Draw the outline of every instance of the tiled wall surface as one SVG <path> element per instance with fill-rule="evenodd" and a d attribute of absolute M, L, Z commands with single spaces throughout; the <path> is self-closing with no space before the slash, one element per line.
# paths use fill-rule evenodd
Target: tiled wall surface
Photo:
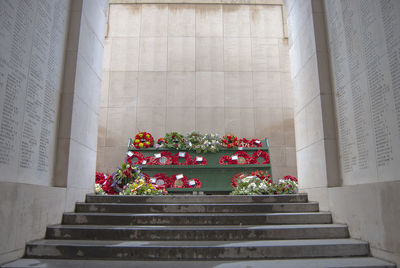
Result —
<path fill-rule="evenodd" d="M 293 115 L 293 100 L 289 69 L 288 41 L 284 37 L 282 13 L 282 5 L 232 5 L 112 4 L 109 11 L 109 30 L 105 42 L 105 47 L 99 129 L 97 170 L 111 172 L 123 161 L 128 139 L 140 131 L 150 131 L 156 139 L 171 131 L 189 132 L 195 130 L 203 132 L 215 132 L 221 134 L 231 133 L 244 137 L 270 138 L 274 177 L 290 174 L 296 175 L 296 166 Z"/>

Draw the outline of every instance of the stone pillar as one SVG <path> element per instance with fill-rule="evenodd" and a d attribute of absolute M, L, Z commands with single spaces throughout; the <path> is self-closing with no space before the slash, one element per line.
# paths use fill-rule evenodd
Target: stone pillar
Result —
<path fill-rule="evenodd" d="M 321 1 L 293 1 L 287 0 L 285 4 L 288 16 L 288 22 L 291 64 L 291 72 L 294 90 L 295 102 L 295 121 L 297 164 L 300 187 L 308 192 L 311 198 L 326 195 L 327 187 L 340 185 L 340 178 L 338 166 L 336 131 L 332 96 L 327 47 L 326 43 L 324 14 Z M 326 210 L 327 204 L 322 201 L 321 208 Z"/>

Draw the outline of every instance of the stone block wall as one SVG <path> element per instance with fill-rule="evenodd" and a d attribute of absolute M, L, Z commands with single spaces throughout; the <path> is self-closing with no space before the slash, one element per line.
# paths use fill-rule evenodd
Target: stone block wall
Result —
<path fill-rule="evenodd" d="M 21 1 L 0 1 L 1 24 L 0 33 L 0 117 L 1 124 L 0 137 L 0 242 L 0 264 L 23 256 L 26 242 L 44 237 L 47 225 L 61 222 L 63 212 L 73 210 L 75 201 L 83 201 L 86 194 L 92 192 L 96 161 L 98 113 L 106 15 L 108 1 L 76 0 Z M 8 135 L 7 131 L 11 131 L 13 135 Z"/>
<path fill-rule="evenodd" d="M 400 116 L 398 112 L 399 100 L 398 72 L 399 50 L 399 32 L 394 30 L 400 26 L 400 5 L 398 1 L 364 1 L 360 0 L 338 1 L 331 0 L 291 1 L 287 0 L 285 4 L 287 11 L 290 46 L 291 68 L 294 87 L 296 146 L 300 187 L 309 194 L 309 199 L 319 201 L 321 209 L 332 211 L 334 221 L 348 224 L 351 237 L 369 241 L 372 255 L 400 263 L 400 242 L 398 227 L 400 212 L 398 207 L 400 184 L 399 178 L 400 144 L 399 120 Z"/>
<path fill-rule="evenodd" d="M 155 138 L 164 137 L 165 132 L 178 131 L 185 133 L 196 130 L 204 133 L 215 132 L 222 135 L 232 133 L 242 137 L 268 137 L 270 141 L 274 177 L 280 177 L 287 174 L 296 175 L 296 163 L 293 118 L 293 98 L 289 67 L 288 43 L 285 37 L 282 5 L 229 5 L 213 4 L 209 5 L 181 4 L 118 4 L 114 2 L 110 6 L 107 36 L 105 42 L 102 89 L 100 105 L 100 114 L 97 167 L 99 171 L 112 172 L 122 161 L 126 152 L 128 139 L 139 131 L 150 131 Z"/>

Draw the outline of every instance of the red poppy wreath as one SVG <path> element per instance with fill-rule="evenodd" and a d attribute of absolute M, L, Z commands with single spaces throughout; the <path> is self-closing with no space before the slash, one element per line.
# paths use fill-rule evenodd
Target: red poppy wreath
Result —
<path fill-rule="evenodd" d="M 174 154 L 172 158 L 172 165 L 191 165 L 192 163 L 192 159 L 189 153 L 185 152 L 179 152 L 175 154 Z M 179 162 L 180 157 L 185 159 L 185 162 Z"/>
<path fill-rule="evenodd" d="M 250 160 L 250 156 L 245 152 L 241 151 L 238 151 L 233 154 L 234 155 L 236 155 L 238 159 L 236 161 L 237 164 L 249 164 Z"/>
<path fill-rule="evenodd" d="M 129 151 L 131 152 L 128 152 L 127 162 L 132 165 L 132 164 L 134 165 L 143 164 L 144 158 L 144 156 L 139 152 L 135 152 Z M 135 162 L 134 160 L 133 162 L 134 158 L 138 159 Z"/>
<path fill-rule="evenodd" d="M 165 152 L 155 153 L 153 157 L 150 157 L 150 165 L 171 165 L 173 161 L 173 158 L 171 153 L 167 151 L 163 151 Z"/>
<path fill-rule="evenodd" d="M 182 174 L 175 174 L 170 177 L 171 183 L 171 188 L 185 188 L 185 184 L 186 185 L 188 184 L 188 180 L 186 176 Z"/>
<path fill-rule="evenodd" d="M 189 178 L 187 185 L 185 185 L 185 188 L 201 188 L 202 186 L 202 185 L 201 181 L 196 178 L 191 178 L 190 180 Z"/>
<path fill-rule="evenodd" d="M 270 159 L 268 154 L 267 153 L 267 152 L 261 150 L 257 150 L 259 151 L 254 152 L 251 157 L 250 160 L 250 164 L 270 164 Z M 258 158 L 261 158 L 259 157 L 264 158 L 264 161 L 261 163 L 258 162 Z"/>
<path fill-rule="evenodd" d="M 207 161 L 205 157 L 203 156 L 197 156 L 192 160 L 192 164 L 195 165 L 207 165 Z"/>

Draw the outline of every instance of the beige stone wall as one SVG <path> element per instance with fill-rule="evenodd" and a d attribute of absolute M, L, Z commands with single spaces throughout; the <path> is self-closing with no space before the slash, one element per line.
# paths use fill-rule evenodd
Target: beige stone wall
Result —
<path fill-rule="evenodd" d="M 101 171 L 113 172 L 123 159 L 126 151 L 128 138 L 134 136 L 138 130 L 151 132 L 155 138 L 164 136 L 165 132 L 175 131 L 186 132 L 195 130 L 203 132 L 215 132 L 221 134 L 231 133 L 244 137 L 270 138 L 274 177 L 296 173 L 296 165 L 293 118 L 293 102 L 289 66 L 288 43 L 284 36 L 284 27 L 281 5 L 254 5 L 124 4 L 111 4 L 109 12 L 108 34 L 105 41 L 105 48 L 100 115 L 97 169 Z"/>
<path fill-rule="evenodd" d="M 93 191 L 97 144 L 96 140 L 101 76 L 102 72 L 103 45 L 108 1 L 72 0 L 74 1 L 62 1 L 65 5 L 60 12 L 68 18 L 66 22 L 67 28 L 61 35 L 67 39 L 65 51 L 57 51 L 56 58 L 65 59 L 61 62 L 63 83 L 57 90 L 61 91 L 60 104 L 53 108 L 60 114 L 58 119 L 57 144 L 56 155 L 50 160 L 55 162 L 55 169 L 50 185 L 38 185 L 36 181 L 41 181 L 40 173 L 32 173 L 36 178 L 30 181 L 20 181 L 1 172 L 0 177 L 0 194 L 1 198 L 0 207 L 0 264 L 22 257 L 24 254 L 26 242 L 44 237 L 47 225 L 60 223 L 62 219 L 62 213 L 66 211 L 72 211 L 76 201 L 84 201 L 85 195 Z M 51 5 L 43 1 L 35 1 L 23 3 L 25 1 L 10 1 L 14 4 L 24 3 L 36 10 L 38 4 Z M 26 36 L 23 45 L 30 43 L 33 35 L 25 32 Z M 10 36 L 6 36 L 1 42 L 10 43 Z M 26 56 L 31 56 L 33 52 L 29 49 Z M 27 68 L 28 64 L 24 63 L 19 67 Z M 57 45 L 64 41 L 60 38 Z M 23 136 L 20 131 L 17 136 Z"/>
<path fill-rule="evenodd" d="M 345 174 L 338 163 L 343 149 L 354 150 L 354 148 L 339 147 L 337 143 L 343 142 L 341 135 L 336 135 L 338 124 L 335 111 L 335 93 L 338 88 L 332 71 L 339 68 L 337 59 L 339 53 L 341 61 L 346 63 L 347 49 L 332 52 L 333 48 L 327 37 L 327 29 L 335 30 L 339 22 L 325 25 L 327 5 L 337 4 L 361 6 L 360 1 L 339 1 L 309 0 L 305 1 L 287 0 L 285 4 L 288 16 L 288 25 L 290 45 L 291 70 L 294 88 L 295 108 L 296 149 L 297 153 L 299 183 L 302 190 L 308 193 L 310 200 L 319 201 L 321 210 L 328 210 L 332 212 L 334 222 L 345 223 L 349 226 L 350 235 L 355 238 L 359 238 L 370 243 L 371 253 L 375 256 L 392 261 L 400 266 L 400 239 L 398 230 L 400 214 L 399 205 L 400 199 L 399 195 L 400 185 L 398 173 L 394 172 L 394 181 L 384 182 L 383 176 L 378 176 L 372 172 L 366 176 L 356 172 L 347 175 L 347 180 L 342 180 Z M 371 34 L 371 44 L 385 45 L 382 41 Z M 343 32 L 338 35 L 339 40 L 334 39 L 330 41 L 345 45 Z M 363 9 L 367 10 L 380 1 L 366 2 Z M 354 49 L 361 54 L 361 44 L 354 41 Z M 394 114 L 387 113 L 382 117 L 389 122 Z M 342 72 L 347 77 L 355 74 L 343 68 Z M 349 132 L 354 131 L 357 126 L 350 123 Z M 351 118 L 352 114 L 347 111 L 344 116 Z M 340 19 L 342 14 L 339 10 L 336 14 Z M 357 33 L 360 27 L 356 26 L 353 31 Z M 368 179 L 370 175 L 375 176 L 375 180 Z M 352 98 L 347 98 L 348 103 L 352 104 Z M 371 20 L 371 26 L 379 20 Z M 362 91 L 369 86 L 364 83 Z M 351 89 L 342 87 L 341 90 L 346 91 Z M 369 166 L 378 166 L 375 162 Z M 355 26 L 345 25 L 350 29 Z M 388 55 L 380 55 L 382 59 Z M 397 169 L 390 169 L 391 173 Z"/>

